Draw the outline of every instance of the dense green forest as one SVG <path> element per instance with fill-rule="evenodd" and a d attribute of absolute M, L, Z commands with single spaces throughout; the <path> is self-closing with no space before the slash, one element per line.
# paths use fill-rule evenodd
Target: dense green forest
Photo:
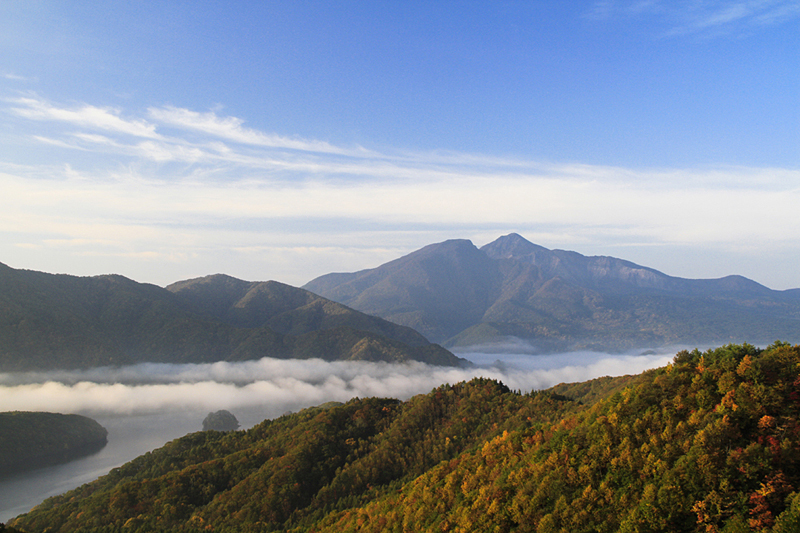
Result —
<path fill-rule="evenodd" d="M 800 530 L 800 347 L 777 342 L 764 350 L 748 345 L 728 345 L 710 351 L 680 351 L 670 365 L 635 376 L 605 378 L 522 394 L 488 378 L 442 387 L 406 401 L 372 398 L 313 408 L 262 423 L 247 431 L 195 433 L 174 441 L 115 470 L 103 478 L 48 501 L 9 524 L 25 531 L 309 531 L 318 532 L 383 531 L 611 532 L 678 531 L 730 532 L 749 531 L 787 532 Z"/>
<path fill-rule="evenodd" d="M 107 430 L 94 420 L 83 416 L 40 412 L 1 412 L 0 417 L 0 476 L 30 469 L 69 461 L 100 450 L 107 442 Z"/>

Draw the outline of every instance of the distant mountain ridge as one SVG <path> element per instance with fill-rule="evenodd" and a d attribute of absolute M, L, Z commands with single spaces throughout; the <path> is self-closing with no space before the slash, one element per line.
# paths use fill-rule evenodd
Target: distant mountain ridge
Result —
<path fill-rule="evenodd" d="M 301 289 L 276 282 L 248 282 L 222 275 L 217 275 L 179 282 L 164 288 L 136 282 L 118 275 L 80 277 L 19 270 L 0 264 L 0 371 L 9 371 L 133 364 L 143 362 L 199 363 L 256 359 L 261 357 L 343 359 L 383 361 L 417 360 L 439 365 L 459 365 L 462 361 L 440 346 L 432 344 L 412 329 L 364 314 Z"/>
<path fill-rule="evenodd" d="M 258 282 L 243 281 L 223 274 L 218 274 L 170 284 L 166 289 L 176 295 L 185 308 L 209 320 L 218 320 L 242 328 L 258 328 L 266 326 L 275 331 L 285 335 L 301 335 L 320 330 L 328 330 L 345 327 L 387 337 L 415 347 L 429 345 L 428 341 L 422 335 L 410 328 L 397 325 L 382 319 L 359 312 L 305 290 L 274 281 Z"/>
<path fill-rule="evenodd" d="M 718 279 L 696 280 L 673 277 L 626 260 L 603 256 L 588 257 L 575 252 L 543 248 L 512 232 L 479 249 L 467 240 L 450 240 L 429 246 L 375 268 L 347 274 L 330 274 L 314 279 L 303 288 L 354 308 L 416 329 L 430 340 L 451 347 L 501 342 L 509 337 L 524 338 L 540 351 L 586 348 L 608 350 L 681 343 L 770 342 L 777 339 L 800 340 L 800 290 L 774 291 L 742 276 L 730 276 Z"/>

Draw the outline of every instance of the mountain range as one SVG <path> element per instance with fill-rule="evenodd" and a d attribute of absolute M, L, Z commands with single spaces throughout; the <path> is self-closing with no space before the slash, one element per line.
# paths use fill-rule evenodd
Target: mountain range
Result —
<path fill-rule="evenodd" d="M 510 340 L 524 339 L 532 352 L 577 349 L 618 350 L 680 344 L 715 344 L 747 341 L 767 344 L 777 339 L 800 341 L 800 289 L 775 291 L 737 274 L 718 279 L 687 279 L 670 276 L 656 270 L 612 257 L 583 255 L 570 251 L 546 249 L 512 233 L 479 248 L 467 240 L 450 240 L 428 246 L 378 267 L 351 273 L 333 273 L 311 280 L 304 288 L 358 310 L 416 329 L 430 340 L 451 348 L 484 345 L 496 350 Z"/>
<path fill-rule="evenodd" d="M 442 365 L 457 365 L 464 362 L 442 347 L 431 343 L 413 329 L 362 313 L 304 290 L 276 282 L 247 282 L 223 275 L 215 275 L 176 283 L 165 288 L 136 282 L 118 275 L 82 277 L 19 270 L 0 264 L 0 371 L 11 371 L 133 364 L 143 362 L 196 363 L 257 359 L 262 357 L 340 360 L 404 361 L 415 360 Z"/>
<path fill-rule="evenodd" d="M 677 278 L 621 259 L 543 248 L 513 233 L 479 248 L 466 239 L 433 244 L 378 267 L 357 272 L 326 274 L 299 288 L 273 281 L 251 282 L 220 274 L 178 282 L 164 288 L 137 282 L 118 275 L 83 277 L 19 270 L 0 264 L 0 371 L 87 367 L 152 362 L 195 363 L 257 359 L 261 357 L 388 361 L 417 360 L 440 365 L 457 365 L 466 363 L 446 349 L 501 351 L 507 346 L 532 353 L 587 349 L 611 351 L 671 345 L 709 345 L 746 342 L 766 345 L 777 339 L 800 342 L 800 289 L 776 291 L 740 276 L 701 280 Z"/>

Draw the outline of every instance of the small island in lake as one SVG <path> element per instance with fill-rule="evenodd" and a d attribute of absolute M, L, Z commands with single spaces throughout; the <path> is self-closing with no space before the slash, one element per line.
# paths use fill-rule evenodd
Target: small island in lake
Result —
<path fill-rule="evenodd" d="M 234 431 L 238 429 L 240 425 L 235 416 L 227 410 L 221 410 L 215 412 L 209 413 L 203 422 L 203 431 Z"/>

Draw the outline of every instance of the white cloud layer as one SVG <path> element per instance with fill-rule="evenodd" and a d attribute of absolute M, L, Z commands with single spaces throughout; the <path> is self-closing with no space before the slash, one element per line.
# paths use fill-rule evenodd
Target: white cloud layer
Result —
<path fill-rule="evenodd" d="M 346 401 L 354 397 L 388 397 L 407 399 L 416 394 L 426 393 L 444 383 L 456 383 L 480 376 L 500 380 L 514 390 L 528 391 L 545 389 L 562 382 L 584 381 L 598 376 L 631 374 L 667 364 L 674 355 L 618 356 L 587 352 L 546 356 L 520 356 L 474 369 L 435 367 L 420 363 L 402 364 L 336 362 L 264 359 L 249 362 L 188 365 L 147 364 L 118 368 L 101 368 L 84 371 L 16 374 L 0 374 L 0 411 L 41 411 L 131 415 L 160 412 L 203 411 L 230 409 L 264 408 L 274 417 L 284 412 L 331 401 Z"/>

